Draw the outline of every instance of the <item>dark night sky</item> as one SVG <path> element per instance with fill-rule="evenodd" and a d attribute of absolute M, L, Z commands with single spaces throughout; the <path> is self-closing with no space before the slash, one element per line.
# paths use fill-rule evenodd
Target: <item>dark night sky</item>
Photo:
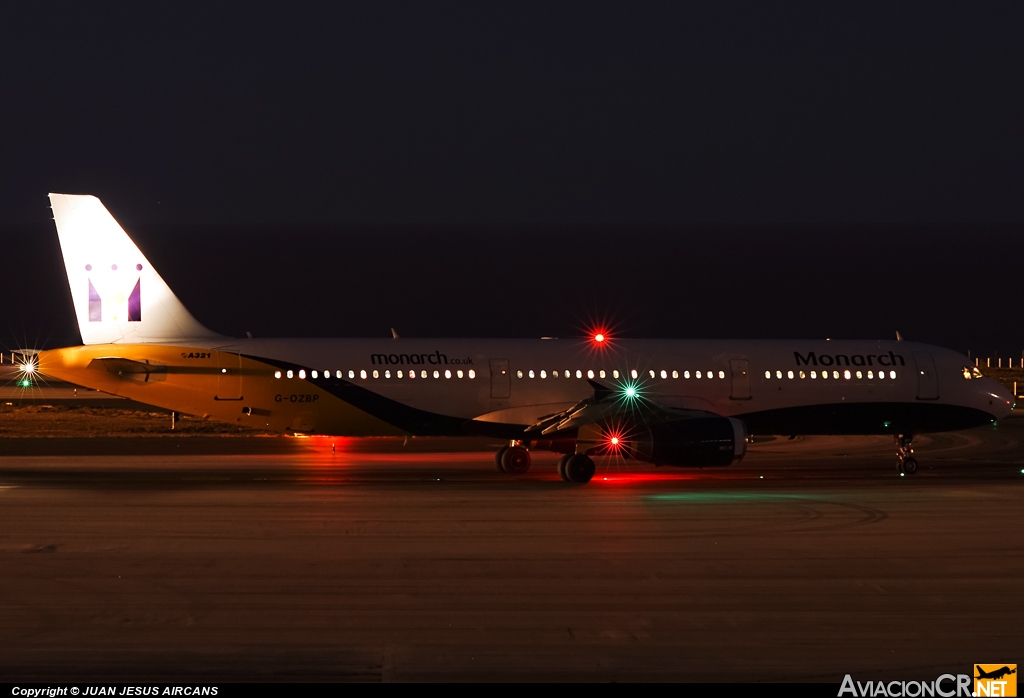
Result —
<path fill-rule="evenodd" d="M 408 336 L 569 336 L 594 317 L 611 317 L 628 336 L 703 337 L 891 337 L 898 328 L 907 337 L 980 352 L 1019 352 L 1024 343 L 1017 290 L 1024 260 L 1024 11 L 1021 5 L 914 3 L 514 3 L 221 4 L 33 3 L 5 7 L 0 22 L 0 334 L 0 345 L 76 343 L 76 327 L 45 195 L 49 191 L 96 194 L 108 205 L 199 320 L 224 333 L 266 336 L 387 336 L 392 325 Z"/>

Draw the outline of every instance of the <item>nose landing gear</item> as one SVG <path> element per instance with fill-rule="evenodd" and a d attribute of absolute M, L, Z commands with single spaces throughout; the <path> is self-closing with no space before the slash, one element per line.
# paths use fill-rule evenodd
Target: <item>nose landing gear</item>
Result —
<path fill-rule="evenodd" d="M 897 467 L 900 474 L 912 475 L 916 473 L 918 469 L 918 462 L 913 456 L 913 450 L 912 446 L 913 434 L 901 434 L 896 437 L 898 458 L 897 463 Z"/>

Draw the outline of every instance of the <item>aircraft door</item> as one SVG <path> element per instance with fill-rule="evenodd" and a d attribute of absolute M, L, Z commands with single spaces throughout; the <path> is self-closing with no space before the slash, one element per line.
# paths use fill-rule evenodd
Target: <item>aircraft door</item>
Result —
<path fill-rule="evenodd" d="M 939 398 L 937 375 L 933 359 L 930 353 L 924 352 L 914 352 L 913 357 L 917 368 L 918 388 L 918 393 L 917 398 L 921 400 L 933 400 Z"/>
<path fill-rule="evenodd" d="M 749 369 L 749 364 L 748 360 L 742 359 L 731 359 L 730 362 L 731 381 L 732 381 L 730 398 L 736 400 L 747 400 L 751 399 L 751 395 Z"/>
<path fill-rule="evenodd" d="M 491 381 L 490 394 L 492 398 L 509 398 L 511 389 L 511 377 L 508 359 L 490 359 L 489 362 Z"/>
<path fill-rule="evenodd" d="M 242 400 L 241 359 L 240 355 L 235 353 L 217 351 L 217 358 L 218 373 L 217 378 L 217 391 L 214 399 L 221 400 Z"/>

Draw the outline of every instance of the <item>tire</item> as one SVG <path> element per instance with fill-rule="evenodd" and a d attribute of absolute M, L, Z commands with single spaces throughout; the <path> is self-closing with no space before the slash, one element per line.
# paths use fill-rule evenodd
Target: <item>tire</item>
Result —
<path fill-rule="evenodd" d="M 559 476 L 563 481 L 568 482 L 569 480 L 566 471 L 566 464 L 568 460 L 571 456 L 571 454 L 565 454 L 560 457 L 558 461 L 557 467 L 557 471 Z"/>
<path fill-rule="evenodd" d="M 508 446 L 504 446 L 496 452 L 494 457 L 496 466 L 498 471 L 503 473 L 506 472 L 502 463 L 502 460 L 505 453 L 510 447 Z"/>
<path fill-rule="evenodd" d="M 595 472 L 595 465 L 592 459 L 588 456 L 584 454 L 575 454 L 568 458 L 565 465 L 566 480 L 573 483 L 580 484 L 584 484 L 590 481 Z"/>
<path fill-rule="evenodd" d="M 908 457 L 903 461 L 902 471 L 908 475 L 912 475 L 916 473 L 918 469 L 918 463 L 916 459 L 912 457 Z"/>
<path fill-rule="evenodd" d="M 524 474 L 529 470 L 531 462 L 529 451 L 525 448 L 516 446 L 518 447 L 508 447 L 502 455 L 501 460 L 501 464 L 504 472 L 517 475 Z"/>

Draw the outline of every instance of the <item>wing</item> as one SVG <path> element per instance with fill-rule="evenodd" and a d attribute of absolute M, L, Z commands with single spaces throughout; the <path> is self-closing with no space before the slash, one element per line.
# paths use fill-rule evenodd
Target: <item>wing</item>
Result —
<path fill-rule="evenodd" d="M 638 394 L 624 395 L 591 380 L 595 390 L 594 397 L 585 399 L 563 411 L 546 416 L 527 428 L 524 435 L 530 441 L 574 441 L 576 453 L 599 453 L 619 455 L 664 465 L 726 465 L 742 457 L 745 452 L 746 430 L 742 422 L 706 410 L 669 406 Z"/>

